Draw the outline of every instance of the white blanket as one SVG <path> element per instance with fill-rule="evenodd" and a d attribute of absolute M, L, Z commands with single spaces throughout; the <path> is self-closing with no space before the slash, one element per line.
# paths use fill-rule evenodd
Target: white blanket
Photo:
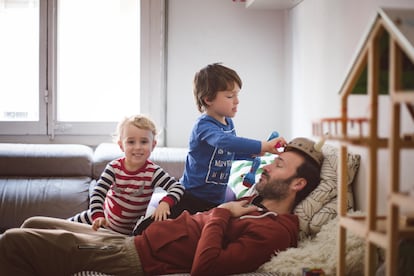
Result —
<path fill-rule="evenodd" d="M 303 268 L 322 268 L 326 275 L 336 275 L 337 260 L 338 252 L 337 247 L 338 223 L 338 219 L 334 218 L 322 227 L 320 232 L 312 239 L 306 239 L 298 243 L 298 248 L 289 248 L 288 250 L 281 252 L 259 268 L 258 272 L 275 272 L 281 276 L 301 276 Z M 363 275 L 364 267 L 363 268 L 364 252 L 364 241 L 350 231 L 347 231 L 346 250 L 346 275 Z M 354 211 L 354 215 L 358 214 Z"/>

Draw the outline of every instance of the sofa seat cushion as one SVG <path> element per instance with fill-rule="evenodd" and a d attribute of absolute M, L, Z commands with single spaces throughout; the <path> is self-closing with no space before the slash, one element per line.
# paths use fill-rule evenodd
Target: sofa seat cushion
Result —
<path fill-rule="evenodd" d="M 1 200 L 0 217 L 0 230 L 3 230 L 14 227 L 19 227 L 25 219 L 36 215 L 64 218 L 68 218 L 79 212 L 88 208 L 89 199 L 88 195 L 91 178 L 87 177 L 68 177 L 66 178 L 0 178 L 0 196 Z"/>
<path fill-rule="evenodd" d="M 85 145 L 73 144 L 24 144 L 0 143 L 0 176 L 25 176 L 30 177 L 45 176 L 49 177 L 70 176 L 90 176 L 92 171 L 93 149 Z"/>

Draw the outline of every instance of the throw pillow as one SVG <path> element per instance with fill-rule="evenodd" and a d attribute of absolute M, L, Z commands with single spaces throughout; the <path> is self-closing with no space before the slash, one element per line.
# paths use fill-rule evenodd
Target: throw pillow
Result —
<path fill-rule="evenodd" d="M 339 149 L 329 144 L 325 144 L 322 149 L 324 156 L 324 160 L 321 169 L 321 181 L 317 188 L 309 194 L 307 198 L 298 204 L 294 210 L 294 213 L 299 216 L 300 228 L 300 238 L 302 239 L 308 236 L 313 236 L 320 231 L 320 228 L 328 221 L 337 215 L 338 174 L 337 169 L 338 169 L 339 153 Z M 353 196 L 352 183 L 358 170 L 360 163 L 360 155 L 354 154 L 348 152 L 347 160 L 348 182 L 347 180 L 348 190 L 347 210 L 352 210 L 354 205 Z"/>
<path fill-rule="evenodd" d="M 237 160 L 233 161 L 230 174 L 228 185 L 234 192 L 237 199 L 248 195 L 249 187 L 242 185 L 244 176 L 249 172 L 252 165 L 252 161 L 242 160 Z M 258 182 L 264 166 L 273 162 L 276 156 L 277 155 L 271 154 L 266 154 L 261 157 L 261 162 L 256 172 L 256 182 Z"/>

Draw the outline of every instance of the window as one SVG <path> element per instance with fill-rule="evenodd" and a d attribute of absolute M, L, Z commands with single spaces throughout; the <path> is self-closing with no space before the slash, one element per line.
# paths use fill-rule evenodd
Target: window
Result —
<path fill-rule="evenodd" d="M 39 99 L 38 95 L 39 79 L 39 36 L 34 34 L 39 34 L 39 5 L 38 1 L 29 1 L 25 2 L 0 0 L 0 36 L 2 43 L 0 43 L 0 91 L 1 95 L 0 108 L 0 121 L 29 121 L 33 122 L 39 120 Z"/>
<path fill-rule="evenodd" d="M 164 0 L 0 0 L 0 61 L 0 141 L 5 142 L 15 141 L 26 142 L 55 142 L 97 144 L 102 141 L 108 141 L 118 121 L 125 116 L 137 113 L 145 113 L 152 117 L 157 123 L 159 130 L 163 128 L 165 112 L 164 105 L 163 65 Z M 160 136 L 160 145 L 164 144 Z"/>
<path fill-rule="evenodd" d="M 61 123 L 75 121 L 80 122 L 97 121 L 95 122 L 116 121 L 127 113 L 139 112 L 140 46 L 139 1 L 133 0 L 58 0 L 57 11 L 57 87 L 57 120 Z M 94 107 L 90 108 L 90 103 L 97 103 Z"/>

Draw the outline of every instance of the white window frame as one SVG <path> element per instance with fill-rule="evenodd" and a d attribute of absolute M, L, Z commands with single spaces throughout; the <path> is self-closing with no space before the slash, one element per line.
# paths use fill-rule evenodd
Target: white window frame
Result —
<path fill-rule="evenodd" d="M 64 123 L 56 122 L 56 59 L 56 0 L 40 0 L 40 50 L 39 73 L 40 77 L 39 88 L 39 101 L 40 109 L 38 122 L 0 122 L 0 142 L 39 143 L 78 143 L 90 145 L 96 145 L 102 142 L 111 142 L 111 136 L 116 126 L 116 122 L 72 122 Z M 165 0 L 141 0 L 141 90 L 140 107 L 141 113 L 149 115 L 157 124 L 159 132 L 158 145 L 164 145 L 164 134 L 166 110 L 165 79 Z M 91 102 L 91 111 L 96 107 Z M 49 14 L 49 20 L 46 19 Z"/>

